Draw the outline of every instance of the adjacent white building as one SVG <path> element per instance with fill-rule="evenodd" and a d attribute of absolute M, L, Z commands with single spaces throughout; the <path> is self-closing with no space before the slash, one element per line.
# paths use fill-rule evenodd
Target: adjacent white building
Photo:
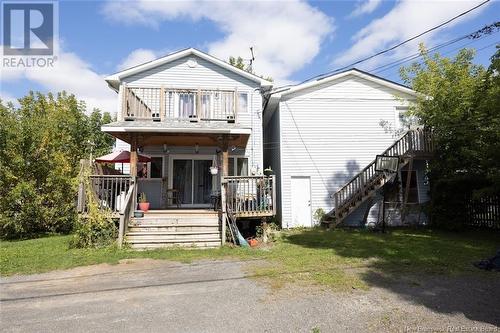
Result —
<path fill-rule="evenodd" d="M 326 213 L 334 209 L 334 193 L 393 143 L 397 138 L 396 130 L 401 127 L 401 116 L 407 109 L 408 104 L 415 99 L 416 93 L 407 87 L 358 70 L 353 69 L 347 71 L 294 86 L 274 90 L 266 95 L 263 120 L 264 134 L 264 167 L 272 167 L 277 177 L 278 218 L 282 221 L 282 227 L 314 226 L 313 216 L 315 211 L 321 207 Z M 428 200 L 427 187 L 425 180 L 425 161 L 419 160 L 413 163 L 409 201 L 421 203 Z M 366 203 L 347 217 L 345 223 L 351 225 L 363 224 Z M 378 212 L 372 211 L 369 218 L 373 218 Z"/>

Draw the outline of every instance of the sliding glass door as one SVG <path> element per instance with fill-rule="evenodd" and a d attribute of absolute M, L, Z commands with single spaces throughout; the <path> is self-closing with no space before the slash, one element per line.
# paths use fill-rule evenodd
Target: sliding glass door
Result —
<path fill-rule="evenodd" d="M 210 197 L 212 193 L 213 176 L 210 174 L 209 169 L 212 164 L 212 159 L 202 159 L 198 158 L 194 159 L 181 159 L 174 158 L 172 164 L 172 189 L 177 191 L 182 205 L 189 206 L 206 206 L 210 205 Z"/>

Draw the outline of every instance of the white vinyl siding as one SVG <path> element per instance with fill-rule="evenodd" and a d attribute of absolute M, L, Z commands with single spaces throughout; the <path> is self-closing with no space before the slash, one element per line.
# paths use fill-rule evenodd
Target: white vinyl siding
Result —
<path fill-rule="evenodd" d="M 276 177 L 277 185 L 276 191 L 277 195 L 277 218 L 281 220 L 281 170 L 281 158 L 280 141 L 281 137 L 280 126 L 280 113 L 275 109 L 272 113 L 266 114 L 266 118 L 264 121 L 264 143 L 263 147 L 264 157 L 264 169 L 270 167 L 271 167 Z"/>
<path fill-rule="evenodd" d="M 395 107 L 402 103 L 392 94 L 396 93 L 391 89 L 354 76 L 349 76 L 340 80 L 306 91 L 283 97 L 279 106 L 281 137 L 281 193 L 283 226 L 286 227 L 291 218 L 290 180 L 292 176 L 311 176 L 312 212 L 321 207 L 327 212 L 334 208 L 333 195 L 338 188 L 344 184 L 375 158 L 376 154 L 382 153 L 395 139 L 391 133 L 385 131 L 380 125 L 380 120 L 394 121 Z"/>
<path fill-rule="evenodd" d="M 129 87 L 159 87 L 163 86 L 167 89 L 172 88 L 223 90 L 237 90 L 238 92 L 247 94 L 247 110 L 238 113 L 238 126 L 244 128 L 250 128 L 252 132 L 249 138 L 246 149 L 243 153 L 249 160 L 249 169 L 253 167 L 263 170 L 262 133 L 262 97 L 258 89 L 260 88 L 259 84 L 210 62 L 196 56 L 190 55 L 142 72 L 123 78 L 123 80 Z M 191 59 L 196 60 L 196 66 L 192 67 L 188 66 L 188 61 Z"/>

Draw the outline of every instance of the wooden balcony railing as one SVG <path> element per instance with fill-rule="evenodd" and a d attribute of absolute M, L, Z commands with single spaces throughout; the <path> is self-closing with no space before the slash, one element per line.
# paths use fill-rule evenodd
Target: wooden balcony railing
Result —
<path fill-rule="evenodd" d="M 259 217 L 272 216 L 276 214 L 276 188 L 275 175 L 270 176 L 232 176 L 224 177 L 223 184 L 225 188 L 226 204 L 229 210 L 237 217 Z"/>
<path fill-rule="evenodd" d="M 156 121 L 169 120 L 189 121 L 193 122 L 200 121 L 220 121 L 235 122 L 237 117 L 238 95 L 237 90 L 217 90 L 195 89 L 175 89 L 160 87 L 156 88 L 132 87 L 124 86 L 122 97 L 122 112 L 124 120 L 152 120 Z"/>

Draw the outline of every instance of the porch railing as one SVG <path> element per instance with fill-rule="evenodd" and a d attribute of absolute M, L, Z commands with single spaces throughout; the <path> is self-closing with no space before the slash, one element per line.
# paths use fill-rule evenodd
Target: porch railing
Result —
<path fill-rule="evenodd" d="M 122 96 L 122 112 L 124 120 L 150 120 L 157 121 L 170 120 L 189 121 L 193 122 L 200 121 L 222 121 L 235 122 L 237 117 L 238 95 L 237 90 L 178 89 L 174 88 L 154 87 L 132 87 L 124 86 Z"/>
<path fill-rule="evenodd" d="M 272 216 L 276 214 L 276 188 L 275 175 L 270 176 L 232 176 L 224 177 L 223 186 L 225 186 L 226 204 L 229 209 L 233 212 L 236 217 L 259 217 Z"/>
<path fill-rule="evenodd" d="M 135 201 L 137 191 L 137 187 L 136 182 L 132 180 L 121 207 L 119 213 L 120 218 L 119 222 L 118 237 L 118 246 L 121 247 L 123 243 L 127 229 L 128 223 L 130 218 L 133 214 L 136 206 Z"/>
<path fill-rule="evenodd" d="M 126 197 L 133 182 L 131 177 L 127 175 L 91 175 L 89 178 L 89 185 L 97 201 L 99 209 L 108 209 L 117 214 L 120 212 L 125 204 Z M 78 212 L 83 213 L 87 212 L 87 204 L 88 200 L 87 196 L 87 192 L 82 183 L 79 189 L 77 207 Z"/>

